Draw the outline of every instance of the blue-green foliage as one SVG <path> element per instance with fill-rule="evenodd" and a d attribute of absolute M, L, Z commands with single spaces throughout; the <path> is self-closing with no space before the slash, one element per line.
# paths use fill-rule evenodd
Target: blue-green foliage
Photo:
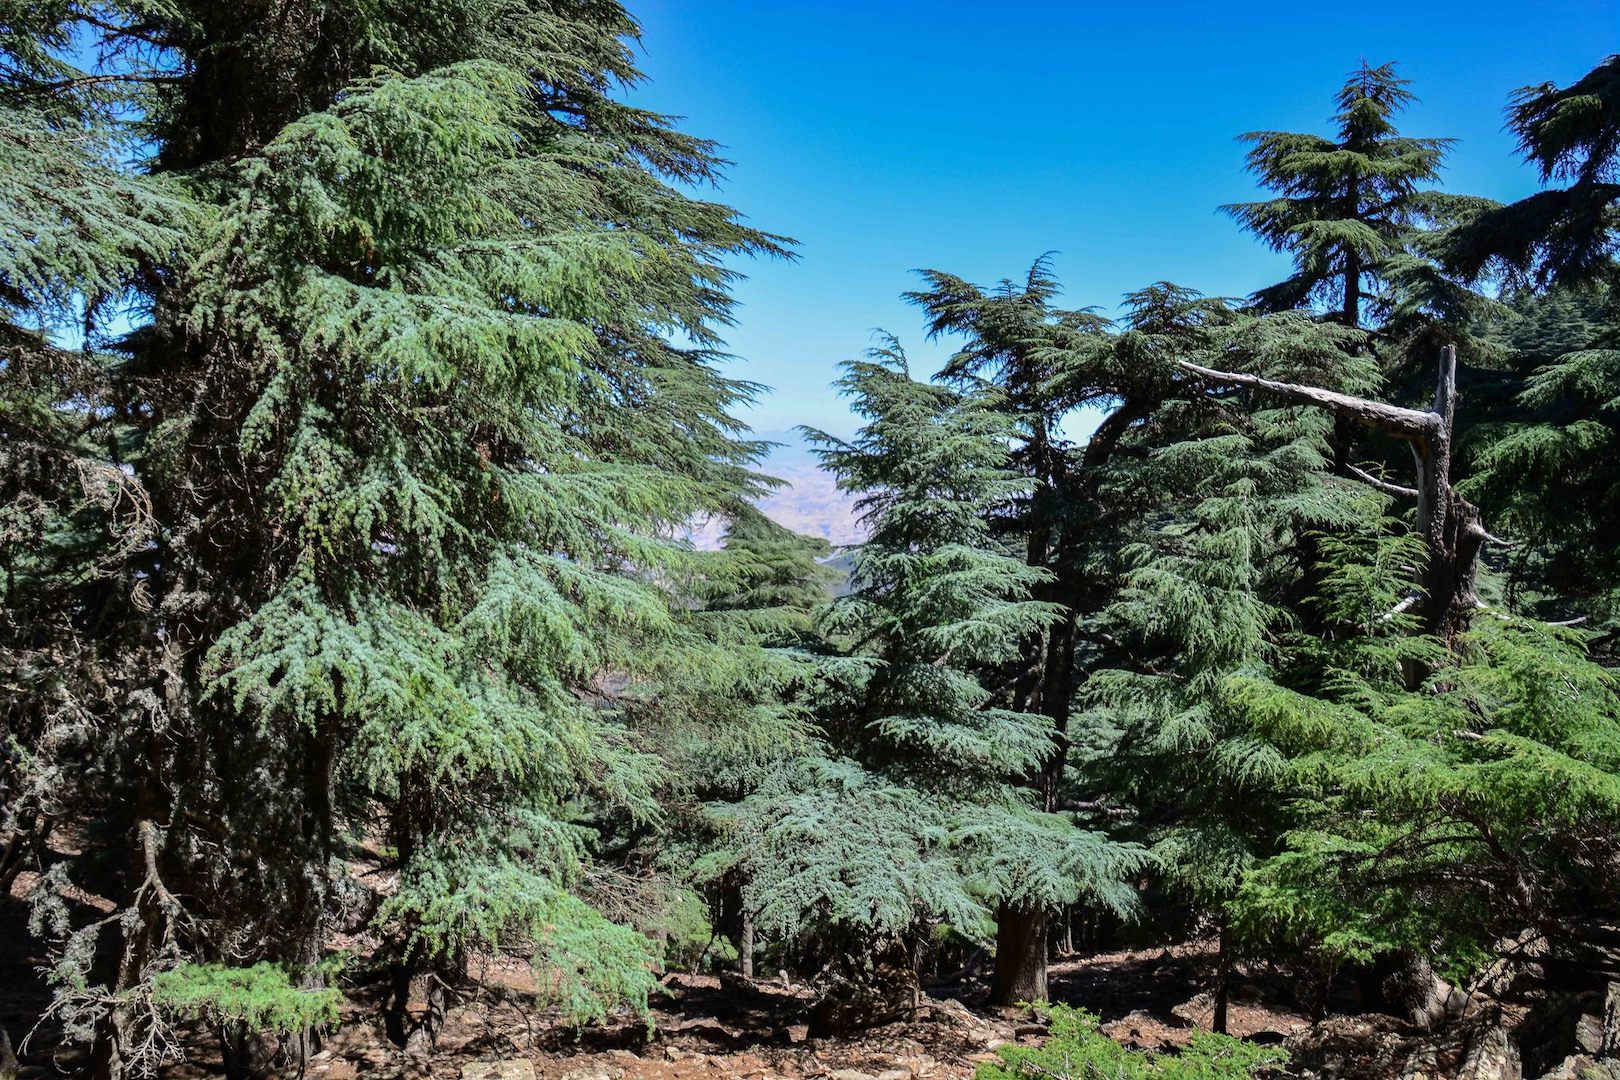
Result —
<path fill-rule="evenodd" d="M 0 208 L 21 228 L 0 240 L 0 300 L 33 378 L 5 354 L 6 431 L 42 424 L 34 487 L 42 492 L 112 440 L 120 457 L 79 473 L 111 491 L 79 527 L 94 542 L 137 507 L 143 531 L 110 554 L 126 595 L 70 600 L 80 624 L 115 622 L 127 663 L 79 733 L 124 788 L 55 793 L 127 831 L 125 805 L 157 819 L 154 872 L 211 917 L 148 909 L 115 925 L 137 953 L 163 940 L 163 965 L 262 959 L 306 979 L 346 883 L 335 839 L 347 834 L 397 855 L 398 880 L 374 920 L 390 963 L 452 970 L 468 953 L 526 939 L 548 990 L 578 1019 L 627 1002 L 645 1011 L 658 949 L 586 904 L 582 875 L 608 816 L 644 825 L 657 817 L 658 751 L 679 740 L 683 702 L 731 699 L 762 672 L 778 683 L 797 667 L 767 652 L 752 615 L 702 609 L 743 573 L 733 556 L 696 550 L 679 537 L 694 518 L 740 516 L 765 483 L 750 470 L 761 449 L 729 414 L 756 389 L 718 374 L 713 351 L 730 309 L 731 256 L 786 248 L 681 186 L 719 176 L 711 145 L 614 96 L 637 78 L 630 47 L 637 24 L 616 4 L 476 0 L 382 6 L 318 2 L 295 33 L 250 6 L 135 3 L 29 12 L 0 5 L 8 30 Z M 85 315 L 95 347 L 112 301 L 130 301 L 134 316 L 112 381 L 104 354 L 71 354 L 19 329 Z M 79 35 L 102 43 L 109 79 L 59 60 Z M 36 502 L 31 521 L 60 531 L 64 507 Z M 63 603 L 31 581 L 29 603 Z M 44 748 L 43 726 L 29 722 L 30 751 Z M 57 690 L 37 678 L 39 706 Z"/>
<path fill-rule="evenodd" d="M 1291 254 L 1296 272 L 1286 280 L 1255 292 L 1253 300 L 1262 310 L 1283 311 L 1307 307 L 1313 300 L 1335 305 L 1345 326 L 1359 326 L 1365 302 L 1384 318 L 1412 299 L 1413 286 L 1433 288 L 1441 279 L 1427 273 L 1413 252 L 1418 225 L 1431 215 L 1445 212 L 1456 199 L 1418 186 L 1435 182 L 1452 139 L 1401 136 L 1393 119 L 1414 97 L 1392 63 L 1374 67 L 1363 61 L 1337 93 L 1334 138 L 1295 132 L 1255 131 L 1241 136 L 1250 146 L 1248 168 L 1275 194 L 1267 199 L 1222 208 L 1270 248 Z"/>
<path fill-rule="evenodd" d="M 1547 295 L 1522 294 L 1512 302 L 1513 316 L 1500 321 L 1496 332 L 1512 355 L 1516 378 L 1509 385 L 1513 394 L 1490 409 L 1471 443 L 1473 473 L 1460 488 L 1521 544 L 1504 559 L 1508 590 L 1522 608 L 1552 619 L 1584 618 L 1586 626 L 1610 638 L 1620 621 L 1620 562 L 1614 558 L 1613 538 L 1620 527 L 1620 487 L 1611 460 L 1620 435 L 1620 315 L 1611 286 L 1585 290 L 1559 289 Z"/>
<path fill-rule="evenodd" d="M 842 385 L 867 423 L 852 443 L 815 434 L 842 486 L 858 493 L 870 536 L 855 552 L 851 593 L 831 603 L 821 621 L 840 653 L 818 660 L 814 694 L 821 737 L 803 753 L 788 760 L 740 802 L 714 808 L 725 841 L 712 866 L 741 871 L 746 897 L 765 929 L 785 937 L 831 930 L 872 939 L 904 939 L 928 923 L 942 923 L 968 935 L 984 935 L 998 903 L 1058 906 L 1085 898 L 1126 912 L 1136 900 L 1124 879 L 1142 865 L 1143 852 L 1079 829 L 1064 815 L 1037 813 L 1032 793 L 1019 783 L 1051 754 L 1050 719 L 1008 708 L 985 686 L 982 673 L 1016 655 L 1021 643 L 1055 617 L 1055 608 L 1027 597 L 1046 574 L 1007 552 L 991 533 L 990 512 L 1027 486 L 1007 466 L 1007 425 L 990 394 L 968 394 L 912 379 L 897 345 L 847 366 Z"/>
<path fill-rule="evenodd" d="M 1074 762 L 1083 781 L 1135 812 L 1115 819 L 1116 827 L 1150 841 L 1169 884 L 1197 903 L 1218 909 L 1232 894 L 1243 873 L 1268 848 L 1275 808 L 1287 795 L 1286 761 L 1278 748 L 1224 704 L 1218 690 L 1230 676 L 1268 671 L 1293 620 L 1285 602 L 1299 572 L 1294 550 L 1305 539 L 1323 543 L 1323 531 L 1349 527 L 1386 500 L 1325 479 L 1330 418 L 1314 410 L 1276 407 L 1270 401 L 1211 401 L 1198 383 L 1185 383 L 1160 407 L 1158 421 L 1140 434 L 1145 456 L 1127 472 L 1131 482 L 1152 495 L 1159 511 L 1122 552 L 1125 568 L 1110 602 L 1096 620 L 1109 639 L 1124 644 L 1114 667 L 1099 663 L 1082 688 Z M 1368 380 L 1366 364 L 1351 353 L 1361 334 L 1293 312 L 1255 318 L 1173 286 L 1139 292 L 1115 349 L 1139 358 L 1161 353 L 1203 364 L 1240 357 L 1246 370 L 1354 391 Z"/>
<path fill-rule="evenodd" d="M 1497 613 L 1479 615 L 1453 655 L 1390 612 L 1405 589 L 1393 568 L 1412 558 L 1410 542 L 1371 526 L 1363 536 L 1323 550 L 1333 568 L 1321 606 L 1337 633 L 1321 637 L 1295 636 L 1275 677 L 1243 671 L 1224 679 L 1217 697 L 1252 732 L 1285 754 L 1287 804 L 1282 848 L 1250 873 L 1234 909 L 1248 932 L 1272 943 L 1318 947 L 1332 957 L 1365 960 L 1396 948 L 1417 948 L 1456 975 L 1468 974 L 1490 957 L 1499 938 L 1555 924 L 1564 905 L 1605 905 L 1620 816 L 1620 703 L 1614 674 L 1587 658 L 1583 634 Z M 1409 684 L 1413 670 L 1430 672 L 1420 685 Z"/>

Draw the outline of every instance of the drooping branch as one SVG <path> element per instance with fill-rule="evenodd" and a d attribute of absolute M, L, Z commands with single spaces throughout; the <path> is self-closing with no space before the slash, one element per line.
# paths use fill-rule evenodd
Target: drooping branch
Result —
<path fill-rule="evenodd" d="M 153 73 L 104 73 L 83 75 L 18 87 L 7 92 L 6 97 L 17 99 L 26 99 L 30 97 L 41 97 L 91 86 L 123 84 L 169 84 L 184 81 L 180 75 Z"/>

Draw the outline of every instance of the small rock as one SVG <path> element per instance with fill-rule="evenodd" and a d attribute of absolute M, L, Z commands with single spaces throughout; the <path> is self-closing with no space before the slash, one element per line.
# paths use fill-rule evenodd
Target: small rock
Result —
<path fill-rule="evenodd" d="M 1178 1026 L 1194 1028 L 1208 1028 L 1214 1009 L 1214 996 L 1206 991 L 1196 995 L 1190 1000 L 1171 1009 L 1172 1023 Z"/>
<path fill-rule="evenodd" d="M 809 1036 L 809 1024 L 795 1024 L 788 1026 L 787 1031 L 791 1043 L 803 1043 Z"/>
<path fill-rule="evenodd" d="M 327 1066 L 322 1074 L 327 1080 L 356 1080 L 359 1070 L 350 1062 L 339 1058 Z"/>
<path fill-rule="evenodd" d="M 1580 1051 L 1595 1056 L 1602 1052 L 1604 1033 L 1603 1018 L 1595 1014 L 1584 1014 L 1578 1018 L 1575 1027 L 1575 1042 Z"/>
<path fill-rule="evenodd" d="M 1542 1075 L 1539 1080 L 1578 1080 L 1591 1069 L 1594 1063 L 1592 1058 L 1584 1054 L 1576 1054 L 1566 1057 L 1561 1063 Z"/>
<path fill-rule="evenodd" d="M 939 1063 L 932 1057 L 925 1053 L 919 1052 L 914 1054 L 901 1055 L 896 1061 L 896 1065 L 907 1070 L 915 1077 L 925 1077 L 935 1071 Z"/>
<path fill-rule="evenodd" d="M 835 1070 L 827 1074 L 827 1080 L 878 1080 L 870 1074 L 853 1069 L 845 1068 Z"/>
<path fill-rule="evenodd" d="M 912 1080 L 913 1074 L 911 1070 L 906 1068 L 897 1068 L 884 1071 L 877 1076 L 876 1080 Z"/>
<path fill-rule="evenodd" d="M 536 1072 L 532 1062 L 525 1059 L 510 1059 L 506 1060 L 469 1063 L 461 1068 L 461 1080 L 536 1080 Z"/>

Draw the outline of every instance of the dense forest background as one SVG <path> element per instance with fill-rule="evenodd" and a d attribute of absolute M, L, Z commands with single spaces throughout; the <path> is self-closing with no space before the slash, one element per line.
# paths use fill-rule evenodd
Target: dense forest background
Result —
<path fill-rule="evenodd" d="M 763 445 L 734 417 L 760 388 L 720 368 L 736 256 L 791 257 L 793 244 L 692 193 L 721 169 L 715 146 L 624 100 L 637 24 L 614 0 L 0 1 L 0 898 L 43 954 L 48 1000 L 0 1038 L 0 1073 L 14 1070 L 13 1038 L 101 1079 L 151 1075 L 210 1037 L 229 1076 L 302 1070 L 358 994 L 405 1059 L 430 1052 L 450 1001 L 478 993 L 479 957 L 522 956 L 535 970 L 534 1008 L 568 1026 L 651 1012 L 664 971 L 782 972 L 811 986 L 810 1029 L 830 1035 L 888 1022 L 919 1007 L 922 980 L 985 974 L 987 1006 L 1047 1001 L 1053 952 L 1145 941 L 1215 941 L 1210 1028 L 1226 1032 L 1232 971 L 1257 960 L 1305 973 L 1298 1007 L 1322 1017 L 1340 989 L 1421 1032 L 1472 1024 L 1519 1066 L 1537 1024 L 1607 1023 L 1585 1067 L 1620 1069 L 1620 776 L 1620 57 L 1602 58 L 1578 81 L 1514 91 L 1507 120 L 1544 189 L 1506 206 L 1437 188 L 1449 141 L 1401 129 L 1411 89 L 1393 64 L 1359 66 L 1332 98 L 1326 135 L 1262 130 L 1243 137 L 1266 199 L 1224 207 L 1239 228 L 1293 260 L 1291 276 L 1239 301 L 1159 280 L 1130 295 L 1121 320 L 1063 305 L 1047 258 L 990 287 L 931 269 L 911 295 L 925 332 L 960 345 L 941 372 L 913 372 L 898 337 L 842 369 L 858 435 L 808 434 L 862 513 L 868 540 L 843 556 L 764 517 Z M 1011 1052 L 994 1075 L 1158 1075 L 1164 1061 L 1110 1056 L 1083 1015 L 1058 1011 L 1048 1052 Z M 1211 1041 L 1178 1060 L 1216 1077 L 1284 1067 L 1249 1044 Z M 717 551 L 688 541 L 699 521 L 725 523 Z M 1079 409 L 1102 417 L 1083 443 L 1062 434 Z"/>

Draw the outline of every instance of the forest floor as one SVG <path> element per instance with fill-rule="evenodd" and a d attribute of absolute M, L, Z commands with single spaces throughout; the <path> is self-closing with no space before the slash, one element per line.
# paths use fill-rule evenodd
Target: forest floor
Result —
<path fill-rule="evenodd" d="M 835 1038 L 810 1038 L 807 1019 L 814 998 L 808 986 L 780 977 L 753 979 L 675 973 L 664 979 L 668 993 L 654 1001 L 653 1027 L 631 1016 L 570 1030 L 534 1008 L 527 966 L 519 961 L 493 961 L 478 972 L 485 991 L 451 1005 L 431 1056 L 408 1058 L 384 1036 L 375 1002 L 361 992 L 350 1001 L 339 1029 L 307 1065 L 310 1080 L 423 1077 L 457 1080 L 681 1080 L 700 1077 L 914 1080 L 966 1079 L 1002 1044 L 1039 1042 L 1045 1029 L 1033 1016 L 1001 1014 L 983 1007 L 988 987 L 976 977 L 931 987 L 910 1019 Z M 1209 942 L 1073 957 L 1050 966 L 1052 999 L 1088 1008 L 1102 1017 L 1107 1033 L 1132 1046 L 1158 1048 L 1183 1044 L 1195 1029 L 1208 1026 L 1215 955 Z M 48 996 L 38 969 L 44 954 L 26 930 L 26 909 L 14 898 L 0 901 L 0 1020 L 19 1042 Z M 1285 1004 L 1293 989 L 1285 975 L 1269 970 L 1250 973 L 1236 982 L 1229 1020 L 1232 1033 L 1277 1042 L 1306 1030 L 1310 1022 Z M 70 1051 L 53 1051 L 54 1031 L 37 1031 L 22 1052 L 23 1079 L 78 1075 L 84 1059 Z M 173 1080 L 219 1075 L 218 1046 L 202 1032 L 188 1032 L 187 1063 L 165 1072 Z"/>
<path fill-rule="evenodd" d="M 1041 1041 L 1046 1029 L 1032 1014 L 1003 1014 L 985 1006 L 989 986 L 976 976 L 924 987 L 926 996 L 908 1019 L 837 1037 L 810 1037 L 808 1022 L 814 995 L 809 987 L 781 976 L 753 979 L 674 973 L 664 979 L 667 992 L 654 1000 L 653 1025 L 631 1016 L 571 1029 L 535 1006 L 533 975 L 521 959 L 493 959 L 475 971 L 481 992 L 451 1002 L 433 1051 L 409 1058 L 385 1036 L 375 993 L 360 989 L 348 1000 L 341 1026 L 307 1065 L 310 1080 L 445 1078 L 449 1080 L 679 1080 L 702 1077 L 850 1080 L 957 1080 L 968 1077 L 1002 1045 Z M 1050 965 L 1050 998 L 1095 1012 L 1109 1036 L 1136 1048 L 1168 1050 L 1210 1025 L 1216 964 L 1213 942 L 1197 941 L 1170 946 L 1072 956 Z M 1303 976 L 1273 965 L 1259 963 L 1234 971 L 1228 1024 L 1231 1034 L 1289 1046 L 1295 1075 L 1373 1080 L 1401 1076 L 1422 1035 L 1391 1016 L 1356 1012 L 1352 1001 L 1330 1001 L 1328 1018 L 1315 1024 L 1295 1004 L 1312 996 Z M 27 931 L 27 910 L 14 886 L 12 898 L 0 897 L 0 1022 L 19 1043 L 48 1000 L 41 945 Z M 82 1074 L 83 1054 L 58 1047 L 58 1032 L 43 1026 L 21 1048 L 22 1080 Z M 166 1069 L 167 1080 L 187 1080 L 220 1074 L 218 1043 L 200 1029 L 184 1031 L 186 1063 Z M 1463 1047 L 1440 1048 L 1440 1069 L 1454 1069 Z"/>

